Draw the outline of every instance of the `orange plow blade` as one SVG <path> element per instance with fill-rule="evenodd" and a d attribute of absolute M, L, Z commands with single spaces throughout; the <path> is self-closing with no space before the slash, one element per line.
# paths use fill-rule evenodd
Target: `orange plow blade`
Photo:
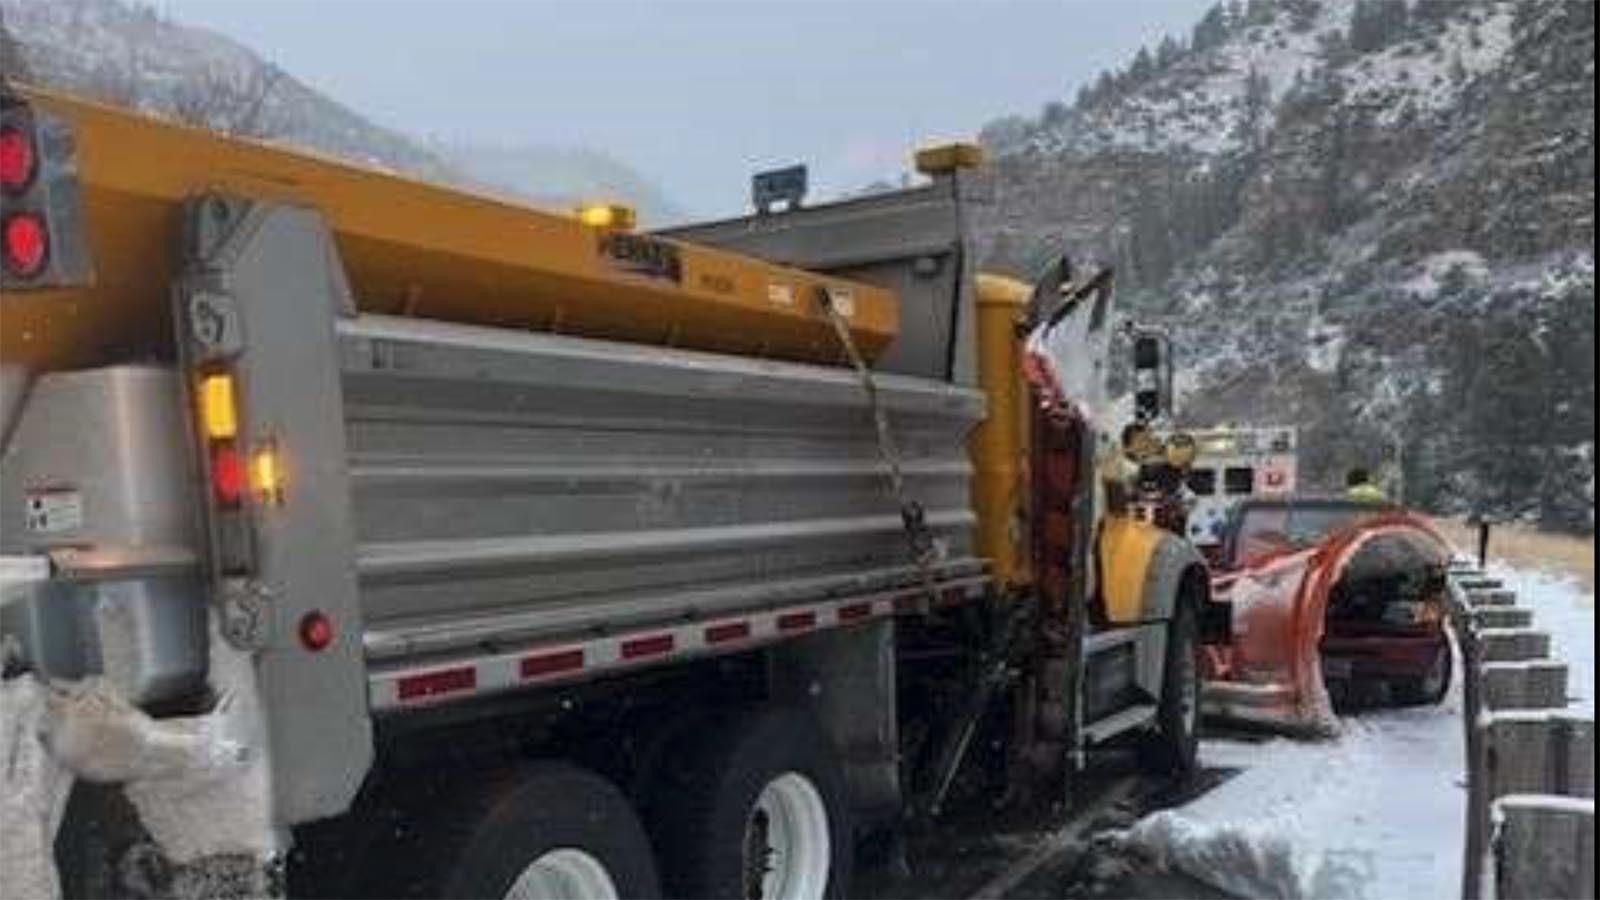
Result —
<path fill-rule="evenodd" d="M 1401 511 L 1373 516 L 1329 536 L 1313 547 L 1276 554 L 1222 575 L 1214 581 L 1214 594 L 1232 608 L 1229 640 L 1206 647 L 1204 703 L 1206 714 L 1300 734 L 1331 734 L 1339 727 L 1328 683 L 1336 676 L 1342 686 L 1371 672 L 1378 678 L 1400 681 L 1414 663 L 1422 670 L 1447 643 L 1435 604 L 1442 603 L 1443 574 L 1451 556 L 1447 545 L 1424 520 Z M 1394 600 L 1395 591 L 1404 589 L 1406 599 Z"/>

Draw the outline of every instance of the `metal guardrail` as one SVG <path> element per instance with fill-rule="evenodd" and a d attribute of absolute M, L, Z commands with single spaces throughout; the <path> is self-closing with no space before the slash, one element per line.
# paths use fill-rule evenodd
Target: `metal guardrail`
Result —
<path fill-rule="evenodd" d="M 1518 606 L 1516 594 L 1477 565 L 1458 563 L 1450 575 L 1450 617 L 1462 654 L 1468 798 L 1462 892 L 1464 900 L 1531 897 L 1570 898 L 1594 896 L 1594 718 L 1567 710 L 1567 665 L 1550 657 L 1550 635 L 1534 627 L 1532 612 Z"/>

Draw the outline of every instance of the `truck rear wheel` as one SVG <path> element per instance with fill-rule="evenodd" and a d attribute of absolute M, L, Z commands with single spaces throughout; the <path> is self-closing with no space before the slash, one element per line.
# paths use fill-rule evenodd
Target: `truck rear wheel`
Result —
<path fill-rule="evenodd" d="M 1162 689 L 1158 704 L 1155 732 L 1146 743 L 1146 766 L 1163 774 L 1185 775 L 1193 771 L 1197 762 L 1201 688 L 1197 616 L 1192 604 L 1180 599 L 1168 629 L 1162 677 Z"/>
<path fill-rule="evenodd" d="M 653 788 L 651 824 L 660 852 L 665 886 L 670 896 L 704 898 L 808 898 L 845 895 L 853 850 L 842 771 L 829 745 L 807 715 L 789 710 L 769 710 L 714 724 L 671 754 L 677 765 L 661 774 Z"/>
<path fill-rule="evenodd" d="M 623 793 L 600 775 L 563 762 L 536 762 L 498 773 L 482 773 L 430 783 L 398 801 L 373 840 L 356 852 L 342 885 L 326 885 L 332 896 L 497 898 L 563 900 L 571 898 L 643 898 L 661 896 L 652 850 L 642 826 Z"/>
<path fill-rule="evenodd" d="M 660 894 L 650 843 L 626 798 L 616 787 L 596 774 L 567 764 L 539 763 L 519 772 L 510 784 L 500 784 L 462 836 L 462 843 L 441 884 L 446 897 L 505 897 L 517 900 L 583 898 L 656 897 Z"/>

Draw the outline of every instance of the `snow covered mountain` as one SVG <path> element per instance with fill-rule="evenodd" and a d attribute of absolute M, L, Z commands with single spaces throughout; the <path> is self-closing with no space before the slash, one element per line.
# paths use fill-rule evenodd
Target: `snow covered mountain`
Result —
<path fill-rule="evenodd" d="M 672 206 L 647 179 L 614 159 L 590 150 L 540 147 L 496 148 L 422 142 L 378 125 L 301 82 L 250 49 L 216 32 L 172 21 L 151 7 L 125 0 L 0 0 L 0 22 L 15 41 L 12 51 L 35 80 L 127 106 L 232 133 L 306 147 L 365 165 L 487 190 L 507 192 L 542 205 L 563 209 L 595 196 L 637 204 L 646 220 L 672 214 Z"/>
<path fill-rule="evenodd" d="M 1126 309 L 1170 326 L 1182 351 L 1185 417 L 1194 422 L 1292 420 L 1305 430 L 1306 472 L 1327 487 L 1356 463 L 1387 469 L 1409 499 L 1445 510 L 1480 509 L 1592 529 L 1594 401 L 1594 5 L 1566 0 L 1402 2 L 1395 0 L 1252 0 L 1218 3 L 1183 41 L 1171 39 L 1035 117 L 1012 117 L 989 124 L 982 137 L 996 159 L 994 201 L 981 223 L 989 264 L 1027 274 L 1060 249 L 1117 266 Z"/>

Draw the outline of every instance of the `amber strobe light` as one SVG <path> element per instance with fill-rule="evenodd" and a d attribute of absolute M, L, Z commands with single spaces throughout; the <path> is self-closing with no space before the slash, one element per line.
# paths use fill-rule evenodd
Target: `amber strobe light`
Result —
<path fill-rule="evenodd" d="M 251 485 L 256 496 L 262 503 L 274 505 L 281 504 L 283 500 L 284 474 L 279 452 L 276 444 L 269 442 L 253 451 L 251 458 Z"/>
<path fill-rule="evenodd" d="M 233 440 L 238 434 L 238 423 L 235 386 L 233 377 L 229 373 L 215 372 L 202 375 L 198 391 L 201 421 L 207 438 L 213 440 Z"/>

